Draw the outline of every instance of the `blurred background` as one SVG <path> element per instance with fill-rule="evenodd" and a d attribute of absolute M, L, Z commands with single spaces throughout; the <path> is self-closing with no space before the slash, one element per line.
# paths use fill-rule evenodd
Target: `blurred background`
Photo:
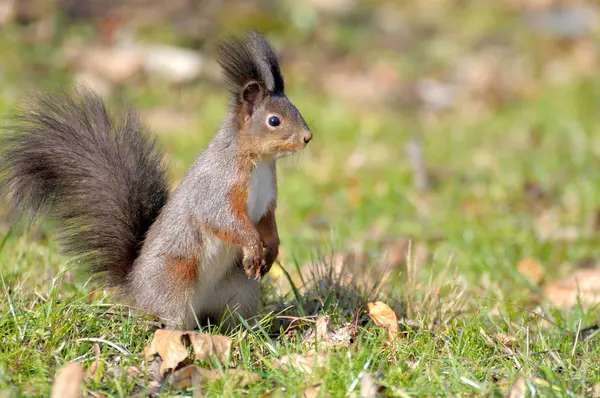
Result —
<path fill-rule="evenodd" d="M 252 0 L 0 0 L 0 113 L 8 118 L 29 90 L 58 90 L 81 81 L 113 101 L 123 99 L 137 108 L 144 122 L 156 133 L 167 152 L 174 184 L 200 153 L 226 113 L 226 91 L 214 59 L 215 46 L 221 35 L 257 28 L 267 35 L 280 53 L 288 95 L 309 122 L 315 138 L 304 153 L 281 163 L 279 218 L 283 264 L 308 262 L 315 250 L 334 251 L 341 262 L 388 269 L 402 268 L 409 250 L 426 274 L 451 262 L 464 279 L 485 290 L 519 296 L 526 280 L 516 278 L 516 266 L 522 258 L 536 257 L 550 276 L 593 263 L 600 247 L 597 232 L 600 227 L 600 163 L 598 51 L 600 7 L 596 1 L 522 0 L 318 0 L 296 1 Z M 47 259 L 42 249 L 31 256 Z"/>

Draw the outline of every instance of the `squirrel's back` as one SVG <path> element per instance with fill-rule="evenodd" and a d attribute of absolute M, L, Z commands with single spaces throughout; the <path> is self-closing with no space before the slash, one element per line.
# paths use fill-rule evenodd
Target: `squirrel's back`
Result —
<path fill-rule="evenodd" d="M 0 193 L 7 199 L 11 213 L 25 213 L 35 218 L 47 212 L 65 229 L 59 237 L 66 253 L 79 255 L 97 276 L 102 276 L 109 286 L 119 286 L 125 281 L 142 246 L 145 235 L 167 201 L 169 192 L 161 154 L 155 146 L 154 141 L 143 129 L 132 109 L 112 115 L 99 96 L 84 88 L 78 88 L 72 96 L 66 93 L 38 95 L 22 107 L 15 123 L 0 135 Z"/>

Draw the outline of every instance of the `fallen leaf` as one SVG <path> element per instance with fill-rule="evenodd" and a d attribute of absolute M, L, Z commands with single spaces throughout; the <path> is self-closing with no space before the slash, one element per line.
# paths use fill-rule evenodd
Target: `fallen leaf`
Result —
<path fill-rule="evenodd" d="M 545 287 L 544 294 L 548 301 L 557 307 L 566 308 L 572 307 L 578 303 L 579 298 L 582 306 L 591 306 L 600 302 L 600 268 L 594 269 L 582 269 L 578 270 L 568 277 L 562 280 L 556 282 Z"/>
<path fill-rule="evenodd" d="M 308 329 L 304 336 L 304 343 L 311 346 L 317 351 L 321 351 L 330 348 L 335 348 L 346 347 L 350 345 L 353 337 L 353 324 L 348 324 L 342 327 L 335 329 L 332 324 L 328 316 L 319 316 L 316 321 L 316 327 Z"/>
<path fill-rule="evenodd" d="M 321 384 L 319 383 L 306 388 L 302 392 L 302 397 L 305 398 L 315 398 L 319 396 L 321 388 Z"/>
<path fill-rule="evenodd" d="M 544 272 L 542 267 L 539 261 L 535 259 L 531 258 L 524 258 L 519 261 L 517 268 L 519 272 L 533 283 L 539 285 L 543 282 L 544 278 Z"/>
<path fill-rule="evenodd" d="M 518 345 L 518 341 L 516 337 L 502 333 L 497 333 L 495 336 L 496 340 L 500 343 L 508 348 L 515 349 Z"/>
<path fill-rule="evenodd" d="M 507 393 L 507 398 L 522 398 L 526 397 L 527 389 L 526 383 L 524 378 L 520 377 L 518 377 L 512 385 Z"/>
<path fill-rule="evenodd" d="M 306 373 L 312 373 L 313 369 L 317 368 L 321 368 L 325 366 L 327 362 L 327 357 L 322 354 L 308 354 L 304 355 L 300 354 L 292 354 L 283 356 L 277 360 L 273 361 L 276 368 L 287 368 L 291 367 L 302 371 Z"/>
<path fill-rule="evenodd" d="M 239 387 L 244 387 L 250 384 L 257 383 L 262 378 L 258 374 L 240 369 L 229 369 L 225 372 L 226 375 L 235 379 L 236 383 Z"/>
<path fill-rule="evenodd" d="M 95 343 L 94 348 L 96 355 L 94 362 L 91 364 L 86 373 L 86 379 L 92 379 L 98 382 L 104 377 L 102 371 L 99 371 L 101 353 L 99 344 Z"/>
<path fill-rule="evenodd" d="M 600 397 L 600 384 L 595 384 L 593 388 L 592 395 L 593 398 L 597 398 Z"/>
<path fill-rule="evenodd" d="M 161 383 L 155 380 L 151 380 L 148 384 L 148 386 L 147 390 L 149 396 L 157 396 L 161 388 Z"/>
<path fill-rule="evenodd" d="M 230 339 L 224 336 L 205 334 L 194 332 L 184 332 L 172 330 L 157 330 L 153 340 L 150 345 L 145 348 L 145 355 L 147 360 L 151 360 L 156 353 L 161 357 L 163 362 L 160 366 L 160 373 L 164 374 L 170 370 L 174 369 L 188 357 L 188 350 L 184 345 L 183 338 L 188 337 L 191 343 L 197 360 L 205 361 L 214 355 L 223 365 L 227 364 L 229 357 L 232 343 Z"/>
<path fill-rule="evenodd" d="M 223 336 L 195 333 L 188 333 L 197 360 L 206 361 L 213 355 L 225 366 L 228 362 L 232 343 L 231 339 Z"/>
<path fill-rule="evenodd" d="M 377 398 L 377 392 L 378 388 L 372 375 L 368 372 L 364 372 L 360 379 L 360 398 Z"/>
<path fill-rule="evenodd" d="M 142 59 L 136 51 L 122 48 L 94 47 L 82 48 L 78 53 L 75 62 L 81 70 L 93 73 L 100 77 L 113 83 L 121 84 L 131 81 L 140 75 L 143 70 Z"/>
<path fill-rule="evenodd" d="M 205 369 L 195 365 L 189 365 L 174 372 L 170 380 L 171 387 L 178 389 L 188 388 L 201 385 L 210 380 L 218 380 L 224 377 L 216 370 Z M 232 378 L 238 387 L 244 387 L 252 383 L 256 383 L 260 380 L 260 376 L 258 374 L 239 369 L 229 369 L 224 372 L 226 377 Z"/>
<path fill-rule="evenodd" d="M 1 27 L 12 21 L 15 17 L 17 13 L 17 8 L 16 1 L 0 1 L 0 27 Z"/>
<path fill-rule="evenodd" d="M 151 343 L 145 350 L 145 355 L 147 360 L 152 358 L 157 353 L 162 359 L 162 363 L 160 367 L 160 373 L 163 374 L 175 368 L 184 360 L 188 357 L 188 351 L 184 345 L 183 346 L 182 337 L 186 333 L 172 330 L 163 330 L 157 330 Z"/>
<path fill-rule="evenodd" d="M 177 389 L 182 389 L 189 388 L 195 386 L 201 385 L 204 379 L 201 373 L 201 369 L 196 365 L 189 365 L 185 367 L 174 372 L 169 382 L 172 388 Z"/>
<path fill-rule="evenodd" d="M 391 340 L 398 330 L 398 322 L 397 317 L 393 310 L 386 304 L 382 302 L 378 301 L 379 302 L 372 302 L 367 304 L 368 312 L 369 316 L 377 326 L 386 328 L 388 331 L 388 336 Z"/>
<path fill-rule="evenodd" d="M 15 388 L 7 388 L 0 390 L 0 398 L 13 398 L 18 396 Z"/>
<path fill-rule="evenodd" d="M 131 366 L 127 368 L 127 371 L 126 371 L 129 376 L 133 378 L 137 378 L 141 373 L 141 371 L 138 367 L 134 366 Z"/>
<path fill-rule="evenodd" d="M 81 365 L 76 362 L 71 362 L 65 366 L 59 371 L 57 376 L 56 376 L 51 395 L 52 398 L 72 398 L 81 397 L 81 386 L 84 376 L 84 371 Z"/>

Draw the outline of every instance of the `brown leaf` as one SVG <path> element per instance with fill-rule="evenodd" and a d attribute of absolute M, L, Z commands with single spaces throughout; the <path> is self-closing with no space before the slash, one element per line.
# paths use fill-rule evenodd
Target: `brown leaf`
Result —
<path fill-rule="evenodd" d="M 86 379 L 92 379 L 96 381 L 100 381 L 103 377 L 102 371 L 99 371 L 101 353 L 99 344 L 95 343 L 94 346 L 94 350 L 96 354 L 96 357 L 93 363 L 91 364 L 86 373 Z"/>
<path fill-rule="evenodd" d="M 502 333 L 497 333 L 495 336 L 496 340 L 501 344 L 507 347 L 508 348 L 513 349 L 517 347 L 518 345 L 518 340 L 516 337 Z"/>
<path fill-rule="evenodd" d="M 153 380 L 151 380 L 148 384 L 148 392 L 149 396 L 153 396 L 158 395 L 162 385 L 159 381 Z"/>
<path fill-rule="evenodd" d="M 213 355 L 225 366 L 228 361 L 232 343 L 230 339 L 226 337 L 195 332 L 184 332 L 172 330 L 157 330 L 153 340 L 150 345 L 145 348 L 145 355 L 148 361 L 157 353 L 163 361 L 160 367 L 160 373 L 163 374 L 176 367 L 188 357 L 188 349 L 184 346 L 183 337 L 188 337 L 192 345 L 197 360 L 206 361 Z"/>
<path fill-rule="evenodd" d="M 507 393 L 507 398 L 522 398 L 526 397 L 527 391 L 527 387 L 525 381 L 525 379 L 521 377 L 518 377 L 510 388 L 508 392 Z"/>
<path fill-rule="evenodd" d="M 327 363 L 327 357 L 322 354 L 292 354 L 283 356 L 279 359 L 274 361 L 275 368 L 281 368 L 292 367 L 302 371 L 306 373 L 312 373 L 313 369 L 318 368 L 324 367 Z"/>
<path fill-rule="evenodd" d="M 582 306 L 591 306 L 600 302 L 600 268 L 594 269 L 581 269 L 576 271 L 570 276 L 562 280 L 556 282 L 545 287 L 544 294 L 549 302 L 558 307 L 567 308 L 571 307 L 577 304 L 579 298 Z"/>
<path fill-rule="evenodd" d="M 519 272 L 533 283 L 539 285 L 543 282 L 544 278 L 544 272 L 542 267 L 539 261 L 535 259 L 531 258 L 524 258 L 519 261 L 517 268 Z"/>
<path fill-rule="evenodd" d="M 353 326 L 350 324 L 337 329 L 334 328 L 328 316 L 321 316 L 316 319 L 316 328 L 310 328 L 304 336 L 304 342 L 319 351 L 329 348 L 337 348 L 349 346 L 352 340 L 353 334 Z"/>
<path fill-rule="evenodd" d="M 185 367 L 174 372 L 170 380 L 170 384 L 172 388 L 178 389 L 182 389 L 189 388 L 195 386 L 201 385 L 204 379 L 204 378 L 201 372 L 202 368 L 200 368 L 196 365 L 189 365 Z"/>
<path fill-rule="evenodd" d="M 92 47 L 81 49 L 78 53 L 75 62 L 80 69 L 94 74 L 113 83 L 119 84 L 128 82 L 137 77 L 141 74 L 143 69 L 142 60 L 138 54 L 134 51 L 123 49 L 100 47 Z"/>
<path fill-rule="evenodd" d="M 320 383 L 308 387 L 303 390 L 302 393 L 302 397 L 305 398 L 315 398 L 319 396 L 321 388 L 321 384 Z"/>
<path fill-rule="evenodd" d="M 160 373 L 163 374 L 175 368 L 184 360 L 188 357 L 188 351 L 184 345 L 183 346 L 182 338 L 185 332 L 170 330 L 157 330 L 151 343 L 145 350 L 145 355 L 147 360 L 151 359 L 156 353 L 161 357 L 163 362 L 160 367 Z"/>
<path fill-rule="evenodd" d="M 360 398 L 377 398 L 377 392 L 378 388 L 373 377 L 369 372 L 364 372 L 360 379 Z"/>
<path fill-rule="evenodd" d="M 141 373 L 141 371 L 138 367 L 134 366 L 129 366 L 126 371 L 129 376 L 133 378 L 137 378 Z"/>
<path fill-rule="evenodd" d="M 189 365 L 174 372 L 169 383 L 174 389 L 183 389 L 201 385 L 210 380 L 217 380 L 222 378 L 221 374 L 216 370 L 205 369 L 195 365 Z M 256 383 L 260 380 L 260 376 L 258 374 L 239 369 L 229 369 L 225 371 L 225 375 L 231 377 L 237 386 L 244 387 L 252 383 Z"/>
<path fill-rule="evenodd" d="M 80 364 L 76 362 L 71 362 L 61 369 L 55 379 L 51 395 L 52 398 L 72 398 L 81 397 L 81 386 L 84 376 L 84 370 Z"/>
<path fill-rule="evenodd" d="M 227 376 L 230 376 L 236 380 L 236 384 L 240 387 L 244 387 L 250 384 L 257 383 L 262 378 L 258 374 L 240 369 L 229 369 L 225 372 Z"/>
<path fill-rule="evenodd" d="M 206 361 L 213 355 L 217 357 L 221 364 L 226 365 L 228 362 L 230 354 L 232 342 L 229 338 L 223 336 L 195 333 L 188 333 L 197 360 Z"/>
<path fill-rule="evenodd" d="M 386 304 L 382 302 L 378 301 L 379 302 L 372 302 L 367 304 L 369 316 L 377 326 L 386 328 L 388 331 L 388 337 L 391 338 L 397 333 L 398 329 L 398 322 L 397 317 L 393 310 Z"/>

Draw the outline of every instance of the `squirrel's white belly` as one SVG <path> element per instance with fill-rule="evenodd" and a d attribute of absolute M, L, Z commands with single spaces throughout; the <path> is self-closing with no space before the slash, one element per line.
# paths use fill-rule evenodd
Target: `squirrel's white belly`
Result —
<path fill-rule="evenodd" d="M 222 296 L 215 290 L 220 286 L 219 282 L 229 270 L 241 249 L 236 246 L 226 243 L 206 231 L 203 241 L 203 254 L 201 262 L 200 278 L 197 282 L 192 306 L 195 313 L 216 311 L 224 305 Z M 275 194 L 273 171 L 268 163 L 258 163 L 252 172 L 250 176 L 247 204 L 247 213 L 252 223 L 256 224 L 265 213 Z M 189 311 L 186 322 L 194 323 L 193 313 Z"/>
<path fill-rule="evenodd" d="M 261 162 L 257 163 L 250 176 L 247 204 L 247 213 L 252 223 L 255 224 L 259 221 L 266 212 L 267 208 L 274 198 L 275 192 L 273 171 L 269 163 Z"/>

